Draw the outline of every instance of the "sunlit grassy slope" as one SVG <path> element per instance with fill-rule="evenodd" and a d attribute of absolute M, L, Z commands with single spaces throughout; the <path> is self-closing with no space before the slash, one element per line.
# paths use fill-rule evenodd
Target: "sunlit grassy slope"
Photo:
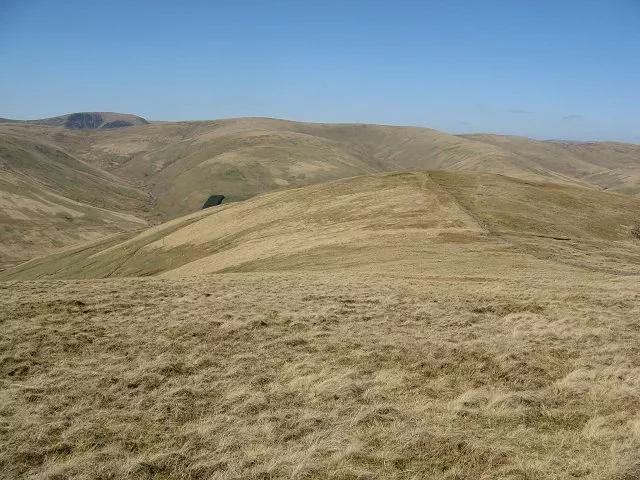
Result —
<path fill-rule="evenodd" d="M 462 135 L 463 138 L 494 146 L 521 156 L 541 166 L 565 175 L 602 188 L 632 194 L 640 194 L 640 145 L 611 142 L 588 142 L 582 143 L 537 141 L 520 137 L 499 136 L 493 135 Z"/>
<path fill-rule="evenodd" d="M 614 143 L 566 144 L 487 135 L 456 136 L 425 128 L 354 124 L 317 124 L 261 118 L 242 118 L 216 121 L 161 123 L 124 128 L 79 132 L 53 127 L 28 125 L 11 127 L 48 140 L 78 158 L 115 174 L 127 181 L 144 185 L 157 199 L 156 212 L 167 219 L 197 211 L 211 193 L 227 194 L 227 201 L 239 200 L 284 187 L 305 185 L 353 176 L 395 171 L 437 170 L 490 172 L 525 178 L 537 175 L 553 180 L 601 187 L 635 193 L 640 162 L 640 146 Z"/>
<path fill-rule="evenodd" d="M 498 173 L 522 179 L 543 180 L 637 194 L 640 175 L 640 146 L 615 143 L 578 144 L 535 141 L 523 138 L 482 135 L 455 136 L 425 128 L 354 124 L 317 124 L 261 118 L 248 118 L 194 122 L 168 122 L 149 124 L 137 120 L 135 127 L 77 130 L 62 127 L 68 116 L 40 121 L 0 124 L 0 163 L 3 167 L 0 186 L 3 237 L 0 243 L 0 266 L 48 253 L 62 246 L 72 246 L 118 231 L 130 231 L 134 224 L 113 213 L 131 215 L 153 222 L 175 218 L 198 211 L 210 194 L 224 194 L 228 203 L 284 188 L 308 185 L 350 177 L 398 171 L 465 171 Z M 59 220 L 71 202 L 80 202 L 83 210 L 72 214 L 73 222 Z M 135 120 L 133 116 L 100 113 L 105 120 Z M 60 206 L 52 194 L 64 196 L 64 205 Z"/>
<path fill-rule="evenodd" d="M 537 175 L 558 181 L 605 186 L 629 190 L 629 175 L 634 176 L 640 169 L 640 146 L 619 144 L 620 148 L 614 149 L 608 144 L 591 144 L 591 148 L 567 153 L 562 145 L 551 142 L 536 142 L 526 140 L 514 146 L 501 144 L 488 135 L 486 142 L 424 128 L 353 124 L 316 124 L 257 118 L 244 118 L 209 122 L 166 123 L 115 131 L 102 131 L 92 134 L 91 145 L 80 154 L 88 161 L 94 162 L 125 178 L 133 178 L 148 185 L 158 200 L 158 207 L 166 219 L 195 211 L 211 193 L 224 193 L 232 200 L 245 198 L 286 186 L 304 185 L 351 176 L 393 171 L 436 170 L 492 172 L 525 178 Z M 536 156 L 528 155 L 528 151 L 539 143 L 550 149 Z M 599 156 L 600 145 L 607 154 Z M 606 177 L 607 182 L 597 183 Z"/>
<path fill-rule="evenodd" d="M 50 478 L 105 479 L 121 478 L 212 479 L 393 479 L 632 480 L 640 476 L 640 240 L 631 232 L 640 212 L 639 198 L 560 183 L 479 173 L 434 171 L 378 174 L 279 191 L 182 217 L 138 233 L 123 233 L 84 247 L 36 259 L 0 274 L 0 478 Z"/>
<path fill-rule="evenodd" d="M 480 262 L 491 260 L 501 264 L 514 257 L 567 263 L 589 269 L 634 273 L 640 271 L 640 252 L 632 232 L 640 212 L 640 199 L 576 186 L 511 178 L 502 175 L 441 172 L 418 172 L 358 177 L 263 195 L 244 202 L 213 208 L 154 227 L 139 234 L 129 234 L 51 256 L 33 260 L 3 273 L 1 279 L 59 278 L 100 278 L 112 276 L 144 276 L 161 274 L 170 277 L 222 272 L 328 269 L 402 269 L 408 266 L 426 268 L 439 262 L 448 262 L 454 270 L 475 269 Z"/>
<path fill-rule="evenodd" d="M 113 233 L 138 229 L 146 226 L 145 211 L 148 216 L 152 201 L 149 195 L 115 176 L 79 160 L 46 139 L 37 139 L 22 128 L 14 129 L 5 126 L 0 132 L 0 268 L 3 264 L 21 261 L 75 244 L 97 239 Z"/>
<path fill-rule="evenodd" d="M 435 244 L 412 264 L 395 271 L 335 269 L 322 271 L 228 273 L 198 277 L 68 281 L 0 282 L 0 478 L 51 478 L 105 479 L 116 478 L 241 479 L 433 479 L 632 480 L 640 475 L 640 286 L 637 277 L 603 274 L 543 260 L 476 252 L 473 269 L 468 255 L 438 256 L 444 245 Z"/>
<path fill-rule="evenodd" d="M 573 144 L 488 135 L 454 136 L 424 128 L 317 124 L 253 118 L 202 122 L 163 123 L 82 131 L 65 128 L 66 116 L 48 122 L 0 124 L 0 268 L 66 246 L 77 246 L 0 271 L 0 478 L 79 479 L 151 478 L 164 479 L 387 479 L 636 480 L 640 475 L 640 204 L 639 192 L 640 146 L 610 143 Z M 72 118 L 78 127 L 104 126 L 106 120 L 144 121 L 115 114 L 98 125 L 96 116 Z M 206 197 L 221 192 L 229 203 L 199 212 Z M 159 218 L 170 221 L 144 229 Z"/>

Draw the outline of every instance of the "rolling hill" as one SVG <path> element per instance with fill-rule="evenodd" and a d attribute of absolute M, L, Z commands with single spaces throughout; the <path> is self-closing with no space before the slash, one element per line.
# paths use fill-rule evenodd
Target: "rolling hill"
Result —
<path fill-rule="evenodd" d="M 210 194 L 224 194 L 227 202 L 235 202 L 273 191 L 352 177 L 398 171 L 426 171 L 431 170 L 487 172 L 536 181 L 542 180 L 634 194 L 639 193 L 640 146 L 610 143 L 579 144 L 535 141 L 521 138 L 490 135 L 455 136 L 425 128 L 353 124 L 314 124 L 262 118 L 250 118 L 195 122 L 167 122 L 150 124 L 140 121 L 137 126 L 78 130 L 63 128 L 69 116 L 39 121 L 0 124 L 0 139 L 3 156 L 22 161 L 20 169 L 33 165 L 32 172 L 21 177 L 23 181 L 35 171 L 46 172 L 51 165 L 65 169 L 65 175 L 52 177 L 47 183 L 37 180 L 31 190 L 45 187 L 90 209 L 95 207 L 143 218 L 148 221 L 168 220 L 198 211 Z M 47 253 L 55 246 L 71 246 L 90 237 L 77 233 L 74 225 L 46 214 L 31 217 L 23 210 L 20 223 L 10 221 L 12 234 L 4 241 L 3 261 L 16 261 Z M 81 230 L 91 231 L 91 237 L 120 230 L 130 230 L 131 221 L 99 221 L 96 228 L 92 219 L 102 213 L 81 216 L 88 222 Z M 36 230 L 57 240 L 26 242 L 12 255 L 5 244 L 16 245 L 18 237 L 31 238 Z M 1 188 L 5 197 L 16 193 L 7 173 Z M 116 121 L 120 114 L 102 114 L 104 121 Z M 48 167 L 37 166 L 34 157 L 51 162 Z M 89 176 L 98 182 L 85 183 Z M 3 215 L 8 219 L 7 206 Z"/>
<path fill-rule="evenodd" d="M 73 478 L 354 479 L 444 479 L 627 480 L 639 478 L 640 354 L 640 240 L 632 231 L 640 210 L 640 198 L 540 178 L 518 178 L 489 173 L 432 171 L 374 174 L 285 189 L 190 214 L 140 232 L 123 232 L 84 246 L 32 260 L 0 273 L 0 429 L 0 478 Z"/>
<path fill-rule="evenodd" d="M 640 197 L 611 191 L 636 192 L 637 146 L 617 144 L 572 145 L 495 136 L 458 137 L 426 129 L 361 125 L 323 125 L 260 119 L 154 124 L 114 129 L 74 130 L 58 126 L 6 123 L 0 125 L 0 243 L 10 263 L 69 246 L 0 271 L 0 431 L 0 478 L 279 478 L 460 479 L 633 479 L 640 473 L 638 339 L 640 311 Z M 213 192 L 231 196 L 232 203 L 200 211 L 201 203 Z"/>
<path fill-rule="evenodd" d="M 110 112 L 78 112 L 44 119 L 30 120 L 14 120 L 4 118 L 0 119 L 0 123 L 12 123 L 61 127 L 73 130 L 89 130 L 119 128 L 132 126 L 150 124 L 147 120 L 141 117 L 135 115 Z"/>
<path fill-rule="evenodd" d="M 358 125 L 309 124 L 269 119 L 238 119 L 217 121 L 153 125 L 124 132 L 101 132 L 93 137 L 90 148 L 78 153 L 84 159 L 123 177 L 145 183 L 158 201 L 158 208 L 167 219 L 195 211 L 211 193 L 224 193 L 231 201 L 244 199 L 279 188 L 304 185 L 353 176 L 393 171 L 430 170 L 436 169 L 485 171 L 523 177 L 546 176 L 562 181 L 579 182 L 578 180 L 539 166 L 532 161 L 491 145 L 474 142 L 433 130 L 423 128 Z"/>
<path fill-rule="evenodd" d="M 374 269 L 399 271 L 419 265 L 426 270 L 445 263 L 453 272 L 473 271 L 481 260 L 504 268 L 505 263 L 522 261 L 556 263 L 626 275 L 640 273 L 640 256 L 633 230 L 640 219 L 640 199 L 586 188 L 543 181 L 522 180 L 495 174 L 458 173 L 437 171 L 428 173 L 396 173 L 352 178 L 265 194 L 244 202 L 209 209 L 159 225 L 138 234 L 129 233 L 47 257 L 36 259 L 4 272 L 0 278 L 9 279 L 57 278 L 61 279 L 159 275 L 173 277 L 229 272 L 346 269 Z"/>
<path fill-rule="evenodd" d="M 151 199 L 149 195 L 115 176 L 79 160 L 45 139 L 40 140 L 24 135 L 22 129 L 10 129 L 2 128 L 0 135 L 0 266 L 23 261 L 36 255 L 42 255 L 68 246 L 93 240 L 113 233 L 138 229 L 145 227 L 150 213 Z"/>
<path fill-rule="evenodd" d="M 539 165 L 592 185 L 634 195 L 640 193 L 640 145 L 611 142 L 580 142 L 538 141 L 520 137 L 516 137 L 489 135 L 463 135 L 464 138 L 496 146 L 527 158 Z"/>
<path fill-rule="evenodd" d="M 640 166 L 640 146 L 608 143 L 570 144 L 486 135 L 476 136 L 456 136 L 424 128 L 353 124 L 314 124 L 262 118 L 246 118 L 204 122 L 168 122 L 127 128 L 80 132 L 52 128 L 30 129 L 31 134 L 46 137 L 76 157 L 129 181 L 143 185 L 157 200 L 158 213 L 166 220 L 198 210 L 209 194 L 224 193 L 232 202 L 280 188 L 304 185 L 353 176 L 395 171 L 438 170 L 493 172 L 523 178 L 542 176 L 552 180 L 586 185 L 634 194 L 639 192 L 636 181 Z"/>

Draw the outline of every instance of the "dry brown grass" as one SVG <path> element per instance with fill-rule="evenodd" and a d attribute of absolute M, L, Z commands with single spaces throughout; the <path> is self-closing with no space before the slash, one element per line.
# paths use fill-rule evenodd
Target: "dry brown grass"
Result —
<path fill-rule="evenodd" d="M 167 279 L 0 283 L 0 351 L 1 399 L 0 470 L 2 478 L 194 478 L 233 479 L 299 478 L 584 479 L 637 478 L 640 444 L 640 287 L 636 278 L 610 277 L 576 270 L 497 273 L 468 277 L 406 270 L 403 274 L 330 272 L 227 274 L 180 280 Z"/>
<path fill-rule="evenodd" d="M 640 274 L 640 252 L 628 233 L 640 210 L 640 199 L 628 196 L 561 184 L 520 180 L 498 175 L 455 172 L 399 173 L 353 178 L 266 194 L 247 201 L 207 210 L 163 224 L 126 239 L 113 239 L 32 261 L 0 273 L 0 279 L 24 280 L 50 278 L 66 279 L 161 275 L 173 277 L 229 272 L 382 268 L 386 271 L 420 270 L 439 271 L 444 264 L 455 274 L 473 274 L 484 268 L 513 270 L 513 265 L 527 265 L 548 270 L 556 268 L 553 264 L 569 264 L 587 269 L 625 274 Z"/>
<path fill-rule="evenodd" d="M 91 141 L 73 149 L 81 159 L 98 164 L 124 178 L 135 179 L 148 185 L 157 199 L 160 212 L 166 219 L 187 214 L 199 208 L 210 193 L 223 193 L 231 199 L 242 199 L 284 187 L 305 185 L 354 176 L 393 171 L 414 171 L 437 170 L 490 172 L 525 178 L 540 176 L 558 181 L 623 189 L 628 193 L 638 193 L 637 182 L 640 177 L 640 145 L 594 143 L 587 146 L 575 146 L 521 139 L 511 145 L 509 137 L 484 136 L 478 141 L 425 128 L 354 124 L 317 124 L 260 118 L 241 118 L 208 122 L 165 123 L 115 131 L 100 131 L 91 134 Z"/>
<path fill-rule="evenodd" d="M 191 479 L 548 479 L 633 480 L 640 475 L 640 253 L 628 233 L 638 213 L 639 199 L 554 183 L 494 175 L 436 172 L 376 175 L 281 191 L 177 219 L 139 234 L 127 233 L 0 272 L 0 295 L 0 477 L 52 479 L 178 478 Z M 368 138 L 384 136 L 383 127 L 350 126 L 346 128 L 311 126 L 332 145 L 354 129 L 363 128 L 356 151 L 379 160 L 390 152 L 372 151 Z M 405 161 L 418 161 L 419 149 L 407 138 Z M 172 126 L 187 136 L 211 125 Z M 455 168 L 481 168 L 481 159 L 471 156 Z M 95 278 L 161 274 L 164 278 Z M 167 158 L 179 156 L 181 147 L 173 145 Z M 69 135 L 75 148 L 81 151 L 80 137 Z M 120 145 L 133 156 L 134 145 Z"/>
<path fill-rule="evenodd" d="M 455 136 L 425 128 L 354 124 L 317 124 L 262 118 L 240 118 L 214 121 L 163 123 L 118 129 L 78 132 L 52 127 L 29 125 L 2 124 L 0 131 L 18 132 L 39 141 L 45 140 L 78 158 L 113 173 L 129 182 L 137 182 L 151 191 L 157 200 L 156 209 L 166 220 L 198 210 L 211 193 L 223 193 L 231 200 L 242 199 L 284 187 L 305 185 L 354 176 L 393 171 L 441 170 L 490 172 L 525 178 L 539 176 L 560 181 L 618 189 L 637 194 L 640 175 L 640 146 L 628 144 L 596 143 L 577 145 L 489 135 Z"/>
<path fill-rule="evenodd" d="M 545 179 L 637 194 L 640 175 L 640 146 L 614 143 L 564 144 L 490 135 L 455 136 L 425 128 L 354 124 L 315 124 L 260 118 L 248 118 L 198 122 L 162 123 L 125 128 L 80 132 L 54 126 L 64 122 L 65 116 L 44 121 L 50 126 L 27 123 L 1 123 L 0 131 L 0 265 L 49 253 L 62 246 L 72 246 L 117 231 L 131 230 L 132 223 L 117 216 L 123 213 L 153 221 L 157 218 L 171 219 L 197 211 L 212 193 L 224 193 L 227 203 L 244 199 L 275 190 L 319 183 L 348 177 L 386 172 L 435 170 L 489 172 L 536 180 Z M 136 121 L 135 117 L 104 113 L 105 117 Z"/>
<path fill-rule="evenodd" d="M 191 215 L 145 231 L 34 261 L 3 273 L 4 278 L 91 277 L 159 273 L 168 278 L 17 282 L 0 282 L 0 366 L 1 404 L 0 470 L 5 478 L 30 478 L 397 479 L 637 479 L 640 445 L 640 292 L 637 246 L 629 238 L 628 227 L 637 211 L 637 199 L 588 189 L 484 175 L 436 172 L 393 174 L 357 178 L 269 194 L 245 202 Z"/>
<path fill-rule="evenodd" d="M 0 270 L 5 264 L 23 261 L 67 247 L 95 240 L 117 232 L 130 231 L 146 227 L 151 201 L 150 196 L 119 178 L 80 161 L 44 137 L 25 128 L 2 124 L 0 128 Z"/>
<path fill-rule="evenodd" d="M 595 142 L 581 143 L 537 141 L 521 137 L 488 135 L 461 135 L 464 138 L 495 146 L 526 158 L 535 164 L 572 179 L 577 179 L 585 183 L 620 192 L 632 194 L 640 194 L 640 145 L 611 142 Z"/>

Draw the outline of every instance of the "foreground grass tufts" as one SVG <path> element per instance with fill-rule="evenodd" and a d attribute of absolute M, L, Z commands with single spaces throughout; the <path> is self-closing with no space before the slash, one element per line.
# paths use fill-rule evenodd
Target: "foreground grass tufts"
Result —
<path fill-rule="evenodd" d="M 184 478 L 194 479 L 339 478 L 628 479 L 637 478 L 640 447 L 640 353 L 639 346 L 640 291 L 634 279 L 583 276 L 562 284 L 562 278 L 434 279 L 366 274 L 227 274 L 210 280 L 132 280 L 0 283 L 0 387 L 0 477 L 5 478 Z"/>

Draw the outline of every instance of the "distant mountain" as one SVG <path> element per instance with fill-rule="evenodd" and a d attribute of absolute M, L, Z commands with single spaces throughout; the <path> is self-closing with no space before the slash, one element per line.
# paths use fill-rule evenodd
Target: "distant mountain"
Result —
<path fill-rule="evenodd" d="M 518 137 L 509 137 L 493 135 L 462 135 L 465 139 L 475 141 L 507 151 L 543 168 L 587 185 L 633 195 L 640 195 L 640 145 L 615 142 L 564 142 L 540 141 Z"/>
<path fill-rule="evenodd" d="M 109 112 L 79 112 L 50 118 L 33 120 L 16 120 L 0 118 L 0 122 L 23 123 L 37 125 L 57 126 L 75 130 L 92 130 L 124 127 L 150 124 L 147 120 L 141 117 L 134 115 Z"/>

